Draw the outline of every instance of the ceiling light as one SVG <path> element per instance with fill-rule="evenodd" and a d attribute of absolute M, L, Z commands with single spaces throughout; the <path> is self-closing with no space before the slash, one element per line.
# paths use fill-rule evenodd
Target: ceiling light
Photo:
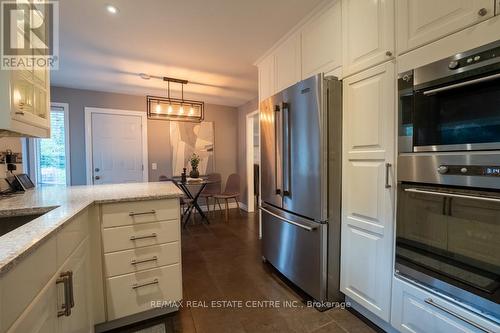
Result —
<path fill-rule="evenodd" d="M 118 13 L 118 8 L 112 5 L 108 5 L 107 4 L 106 9 L 108 12 L 109 13 L 114 15 Z"/>
<path fill-rule="evenodd" d="M 186 121 L 201 122 L 204 118 L 204 101 L 184 100 L 184 85 L 188 83 L 188 81 L 173 78 L 163 77 L 163 80 L 167 82 L 167 97 L 151 96 L 147 96 L 147 114 L 149 119 L 156 119 L 176 121 Z M 181 84 L 181 98 L 170 98 L 170 82 L 178 83 Z M 156 76 L 152 76 L 146 75 L 150 78 L 152 77 L 156 78 Z M 189 111 L 185 110 L 185 107 L 189 108 Z M 163 110 L 167 110 L 167 112 L 160 112 Z M 140 74 L 141 78 L 144 78 L 142 74 Z"/>

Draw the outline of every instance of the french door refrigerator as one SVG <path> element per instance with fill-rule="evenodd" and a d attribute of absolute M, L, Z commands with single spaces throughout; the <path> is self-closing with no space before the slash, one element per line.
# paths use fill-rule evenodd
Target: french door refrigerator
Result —
<path fill-rule="evenodd" d="M 262 250 L 264 259 L 272 265 L 292 282 L 317 301 L 338 301 L 343 297 L 339 290 L 341 170 L 341 82 L 335 78 L 317 75 L 304 80 L 285 90 L 261 102 L 260 108 L 261 138 L 261 195 L 262 227 Z"/>

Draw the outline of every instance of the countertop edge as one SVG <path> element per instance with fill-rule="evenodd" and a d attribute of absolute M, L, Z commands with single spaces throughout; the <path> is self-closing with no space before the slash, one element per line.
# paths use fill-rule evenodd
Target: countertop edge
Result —
<path fill-rule="evenodd" d="M 10 258 L 6 259 L 5 263 L 0 264 L 0 278 L 16 266 L 21 261 L 41 246 L 65 226 L 77 215 L 92 205 L 140 201 L 174 199 L 182 198 L 182 194 L 180 191 L 176 193 L 162 194 L 140 195 L 127 197 L 127 196 L 122 197 L 108 198 L 89 200 L 88 201 L 82 200 L 81 207 L 76 208 L 69 215 L 62 218 L 49 230 L 43 234 L 33 238 L 33 242 L 28 242 L 24 248 L 19 249 L 18 253 Z M 17 208 L 11 210 L 18 212 L 24 210 L 32 212 L 38 212 L 43 209 L 52 208 L 56 209 L 60 206 L 45 206 L 47 207 Z M 9 214 L 5 214 L 2 216 L 9 216 Z"/>

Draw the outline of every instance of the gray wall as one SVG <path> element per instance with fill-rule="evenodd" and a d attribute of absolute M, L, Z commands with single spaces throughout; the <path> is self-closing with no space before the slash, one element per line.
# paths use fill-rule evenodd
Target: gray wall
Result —
<path fill-rule="evenodd" d="M 241 178 L 240 188 L 241 188 L 242 195 L 240 199 L 241 202 L 247 205 L 248 204 L 247 189 L 246 150 L 246 115 L 258 109 L 258 99 L 256 98 L 239 107 L 238 108 L 238 172 Z"/>
<path fill-rule="evenodd" d="M 69 103 L 69 117 L 71 157 L 71 185 L 77 185 L 86 184 L 85 155 L 85 124 L 84 107 L 94 107 L 141 111 L 146 112 L 146 96 L 139 96 L 68 88 L 58 87 L 51 87 L 51 102 Z M 233 107 L 205 104 L 205 120 L 214 121 L 215 133 L 215 170 L 221 174 L 224 181 L 230 173 L 237 172 L 238 168 L 237 156 L 238 150 L 237 142 L 238 116 L 238 110 Z M 157 181 L 160 174 L 170 175 L 170 169 L 167 150 L 169 146 L 169 122 L 160 120 L 148 120 L 148 133 L 149 181 Z M 158 163 L 158 170 L 151 170 L 151 163 Z"/>

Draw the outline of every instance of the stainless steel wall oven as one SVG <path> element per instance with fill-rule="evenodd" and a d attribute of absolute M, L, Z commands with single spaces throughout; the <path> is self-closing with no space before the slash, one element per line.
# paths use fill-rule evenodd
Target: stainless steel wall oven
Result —
<path fill-rule="evenodd" d="M 483 315 L 500 323 L 500 41 L 400 74 L 398 80 L 399 98 L 399 140 L 396 251 L 395 265 L 396 274 L 407 278 L 436 291 Z"/>

